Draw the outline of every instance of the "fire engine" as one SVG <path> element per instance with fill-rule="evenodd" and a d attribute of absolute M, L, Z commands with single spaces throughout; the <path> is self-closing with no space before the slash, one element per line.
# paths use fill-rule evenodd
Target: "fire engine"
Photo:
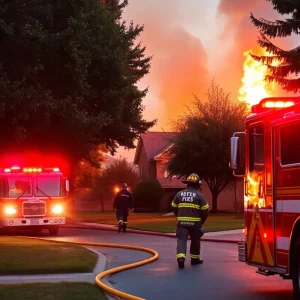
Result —
<path fill-rule="evenodd" d="M 13 165 L 0 168 L 0 227 L 7 229 L 23 229 L 32 230 L 38 232 L 48 228 L 50 235 L 57 235 L 59 230 L 59 225 L 65 224 L 66 220 L 64 216 L 64 206 L 63 199 L 68 196 L 69 186 L 69 181 L 63 175 L 59 168 L 55 167 L 49 168 L 45 168 L 38 166 L 19 166 Z"/>
<path fill-rule="evenodd" d="M 244 237 L 238 244 L 238 260 L 256 268 L 258 273 L 266 276 L 278 274 L 284 279 L 292 279 L 296 299 L 300 299 L 300 97 L 272 97 L 263 99 L 256 105 L 252 106 L 250 115 L 245 120 L 245 132 L 235 132 L 230 140 L 230 152 L 229 165 L 233 172 L 234 176 L 243 178 L 244 188 L 244 218 L 245 222 Z"/>

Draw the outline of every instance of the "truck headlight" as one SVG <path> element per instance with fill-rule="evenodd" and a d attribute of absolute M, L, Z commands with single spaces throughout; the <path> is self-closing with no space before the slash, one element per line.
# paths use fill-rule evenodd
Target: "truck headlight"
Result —
<path fill-rule="evenodd" d="M 63 206 L 59 204 L 55 205 L 54 205 L 51 210 L 53 214 L 54 213 L 59 214 L 63 212 Z"/>
<path fill-rule="evenodd" d="M 17 213 L 17 209 L 15 207 L 11 206 L 6 206 L 4 209 L 4 213 L 7 215 L 13 215 Z"/>

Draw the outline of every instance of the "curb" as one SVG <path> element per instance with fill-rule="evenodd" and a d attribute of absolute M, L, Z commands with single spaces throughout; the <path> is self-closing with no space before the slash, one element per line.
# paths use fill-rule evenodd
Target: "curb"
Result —
<path fill-rule="evenodd" d="M 138 231 L 130 229 L 127 229 L 127 233 L 141 234 L 148 235 L 173 238 L 177 239 L 176 235 L 172 235 L 167 233 L 162 233 L 147 231 Z M 86 229 L 93 230 L 111 231 L 116 232 L 116 229 L 108 228 L 101 228 L 94 226 L 73 226 L 63 225 L 62 228 Z M 201 238 L 201 241 L 209 242 L 222 243 L 229 243 L 236 244 L 240 241 L 235 240 L 223 239 L 205 238 Z"/>
<path fill-rule="evenodd" d="M 91 248 L 92 246 L 91 247 L 85 246 L 85 248 L 86 248 L 93 252 L 97 254 L 99 258 L 93 271 L 94 274 L 97 275 L 100 273 L 105 272 L 103 271 L 107 270 L 107 259 L 105 255 Z M 117 297 L 108 293 L 104 290 L 103 291 L 108 300 L 118 300 L 121 299 Z M 109 282 L 108 278 L 103 278 L 102 281 L 103 283 L 111 288 L 113 288 L 113 285 Z M 95 282 L 95 279 L 94 280 Z"/>

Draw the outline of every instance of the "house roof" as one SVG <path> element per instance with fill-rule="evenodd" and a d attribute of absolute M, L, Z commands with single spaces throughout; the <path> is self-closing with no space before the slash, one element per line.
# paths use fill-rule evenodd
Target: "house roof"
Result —
<path fill-rule="evenodd" d="M 164 188 L 174 188 L 185 189 L 186 187 L 186 185 L 181 182 L 182 181 L 176 178 L 157 178 L 157 180 L 163 189 Z"/>
<path fill-rule="evenodd" d="M 142 145 L 144 145 L 145 151 L 148 158 L 149 159 L 154 159 L 158 157 L 163 153 L 170 147 L 172 143 L 169 139 L 173 137 L 176 134 L 173 132 L 146 132 L 148 133 L 141 134 L 139 139 L 135 155 L 134 162 L 136 164 L 138 163 L 138 159 L 141 149 Z"/>

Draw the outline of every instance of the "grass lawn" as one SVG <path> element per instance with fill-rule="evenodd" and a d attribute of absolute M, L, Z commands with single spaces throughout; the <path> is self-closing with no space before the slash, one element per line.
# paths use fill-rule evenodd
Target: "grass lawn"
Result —
<path fill-rule="evenodd" d="M 174 216 L 169 217 L 162 216 L 162 214 L 156 213 L 130 213 L 128 221 L 128 228 L 161 232 L 170 233 L 176 231 L 176 220 Z M 227 213 L 222 213 L 220 214 L 210 214 L 206 222 L 204 227 L 207 232 L 224 231 L 224 230 L 241 229 L 243 228 L 244 224 L 243 214 L 238 216 L 237 218 L 235 214 Z M 115 212 L 75 212 L 77 214 L 70 218 L 68 218 L 74 221 L 81 221 L 115 225 L 117 223 L 116 221 Z"/>
<path fill-rule="evenodd" d="M 48 283 L 42 284 L 38 283 L 38 284 L 7 285 L 0 285 L 0 300 L 30 300 L 34 299 L 41 300 L 39 299 L 48 300 L 80 300 L 84 299 L 93 300 L 107 300 L 107 298 L 101 289 L 97 286 L 93 284 L 87 283 Z"/>
<path fill-rule="evenodd" d="M 2 236 L 0 236 L 0 275 L 27 274 L 42 274 L 84 272 L 92 272 L 97 261 L 97 255 L 93 252 L 81 246 L 77 245 L 66 244 L 22 238 Z"/>

